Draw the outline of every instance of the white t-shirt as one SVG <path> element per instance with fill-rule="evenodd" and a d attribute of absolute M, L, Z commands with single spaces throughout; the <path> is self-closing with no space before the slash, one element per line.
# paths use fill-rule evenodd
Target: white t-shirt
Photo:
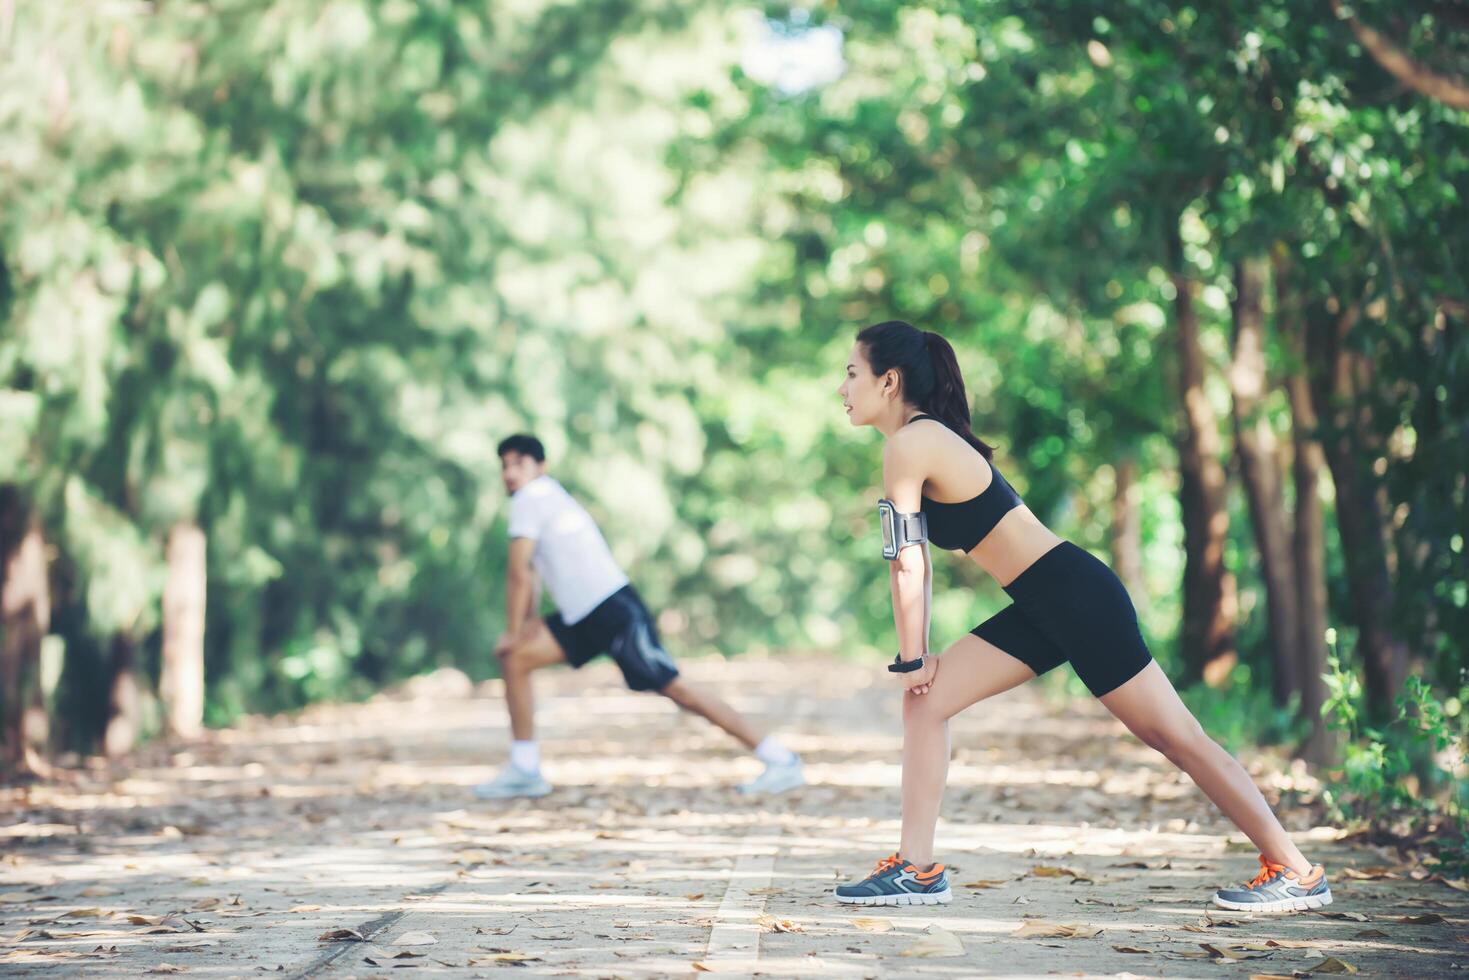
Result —
<path fill-rule="evenodd" d="M 579 621 L 611 595 L 630 582 L 613 557 L 603 536 L 588 512 L 553 478 L 542 474 L 511 496 L 508 533 L 511 538 L 525 538 L 537 541 L 532 563 L 544 579 L 564 621 L 569 624 Z"/>

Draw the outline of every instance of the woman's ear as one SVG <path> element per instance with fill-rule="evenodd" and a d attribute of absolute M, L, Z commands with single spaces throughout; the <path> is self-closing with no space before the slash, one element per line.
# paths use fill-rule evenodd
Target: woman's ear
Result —
<path fill-rule="evenodd" d="M 895 395 L 898 393 L 900 378 L 896 369 L 890 369 L 884 373 L 882 388 L 884 395 Z"/>

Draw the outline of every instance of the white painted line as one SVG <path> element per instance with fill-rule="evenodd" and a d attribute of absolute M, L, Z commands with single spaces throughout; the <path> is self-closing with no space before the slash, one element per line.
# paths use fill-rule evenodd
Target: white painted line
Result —
<path fill-rule="evenodd" d="M 711 972 L 727 977 L 752 975 L 758 966 L 761 929 L 756 920 L 763 913 L 767 896 L 764 890 L 769 887 L 773 872 L 774 853 L 744 854 L 738 859 L 732 872 L 730 882 L 714 920 L 706 953 L 700 962 Z"/>

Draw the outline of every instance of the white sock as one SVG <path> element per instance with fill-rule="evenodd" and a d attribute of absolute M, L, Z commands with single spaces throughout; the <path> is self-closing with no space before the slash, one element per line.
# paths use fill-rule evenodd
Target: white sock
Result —
<path fill-rule="evenodd" d="M 754 749 L 756 756 L 767 765 L 787 765 L 797 760 L 796 755 L 773 736 L 766 736 Z"/>
<path fill-rule="evenodd" d="M 522 772 L 529 774 L 538 774 L 540 767 L 540 756 L 538 743 L 533 740 L 526 741 L 512 740 L 510 748 L 510 764 Z"/>

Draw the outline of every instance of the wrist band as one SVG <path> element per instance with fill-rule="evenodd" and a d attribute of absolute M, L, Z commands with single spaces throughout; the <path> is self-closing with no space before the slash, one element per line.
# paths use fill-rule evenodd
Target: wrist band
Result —
<path fill-rule="evenodd" d="M 925 665 L 926 659 L 923 655 L 915 659 L 906 661 L 902 659 L 900 651 L 895 657 L 895 661 L 887 666 L 887 671 L 895 673 L 906 673 L 916 671 L 922 669 Z"/>

